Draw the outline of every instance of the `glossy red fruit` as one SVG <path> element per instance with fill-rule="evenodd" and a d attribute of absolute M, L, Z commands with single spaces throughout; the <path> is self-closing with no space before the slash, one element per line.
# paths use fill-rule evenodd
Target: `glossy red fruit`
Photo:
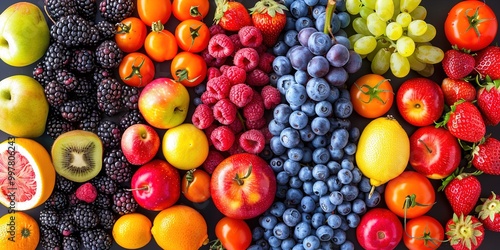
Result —
<path fill-rule="evenodd" d="M 364 214 L 356 230 L 356 237 L 360 245 L 366 250 L 392 250 L 398 245 L 402 238 L 403 232 L 403 227 L 401 222 L 395 214 L 389 210 L 384 208 L 374 208 L 369 210 L 366 214 Z"/>
<path fill-rule="evenodd" d="M 466 101 L 471 101 L 475 100 L 476 96 L 476 88 L 471 83 L 466 81 L 462 79 L 458 79 L 444 78 L 441 84 L 441 88 L 443 92 L 445 103 L 449 106 L 453 105 L 456 102 L 462 99 Z"/>

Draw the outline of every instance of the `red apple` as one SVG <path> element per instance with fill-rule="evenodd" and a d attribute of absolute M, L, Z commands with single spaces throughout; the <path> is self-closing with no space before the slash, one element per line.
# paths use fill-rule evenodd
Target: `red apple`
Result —
<path fill-rule="evenodd" d="M 154 158 L 158 151 L 160 146 L 160 138 L 158 134 L 153 127 L 146 124 L 134 124 L 126 129 L 122 134 L 121 143 L 121 148 L 125 157 L 131 164 L 136 165 L 142 165 L 148 162 Z"/>
<path fill-rule="evenodd" d="M 217 209 L 226 216 L 237 219 L 248 219 L 256 217 L 266 211 L 273 203 L 276 191 L 276 179 L 273 171 L 266 161 L 256 155 L 247 153 L 238 153 L 225 158 L 215 169 L 212 175 L 210 186 L 212 199 Z"/>
<path fill-rule="evenodd" d="M 435 82 L 426 78 L 412 78 L 402 83 L 397 92 L 396 97 L 397 108 L 402 117 L 410 124 L 416 126 L 424 126 L 431 125 L 441 117 L 444 107 L 444 98 L 443 93 L 439 85 Z"/>
<path fill-rule="evenodd" d="M 163 129 L 171 128 L 183 123 L 188 113 L 190 100 L 189 94 L 185 86 L 178 82 L 177 82 L 170 78 L 157 78 L 144 87 L 139 97 L 138 103 L 139 111 L 150 125 L 156 128 Z"/>
<path fill-rule="evenodd" d="M 356 237 L 360 245 L 367 250 L 394 250 L 401 240 L 403 235 L 403 226 L 397 215 L 388 209 L 384 208 L 372 208 L 362 217 L 358 226 L 356 229 Z"/>
<path fill-rule="evenodd" d="M 456 138 L 447 130 L 443 128 L 437 128 L 433 126 L 425 126 L 417 129 L 410 137 L 410 157 L 409 162 L 413 169 L 431 179 L 441 179 L 446 177 L 453 173 L 459 165 L 461 160 L 461 148 Z"/>
<path fill-rule="evenodd" d="M 177 169 L 164 160 L 159 159 L 155 159 L 138 168 L 132 177 L 131 182 L 131 188 L 133 196 L 139 205 L 147 210 L 158 211 L 168 208 L 177 202 L 180 196 L 180 175 Z"/>

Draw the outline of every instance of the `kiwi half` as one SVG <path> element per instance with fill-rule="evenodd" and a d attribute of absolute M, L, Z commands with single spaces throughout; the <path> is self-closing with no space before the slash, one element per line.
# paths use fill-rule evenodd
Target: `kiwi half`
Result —
<path fill-rule="evenodd" d="M 96 176 L 102 169 L 103 149 L 103 145 L 101 139 L 94 133 L 82 130 L 71 130 L 73 131 L 66 132 L 57 137 L 52 146 L 51 153 L 53 164 L 57 173 L 70 180 L 76 182 L 84 182 L 89 180 Z"/>

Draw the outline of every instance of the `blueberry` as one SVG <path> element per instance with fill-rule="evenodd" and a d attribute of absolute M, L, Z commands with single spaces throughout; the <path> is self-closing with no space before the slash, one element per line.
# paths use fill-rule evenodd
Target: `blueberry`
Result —
<path fill-rule="evenodd" d="M 315 108 L 316 102 L 310 99 L 308 99 L 301 107 L 301 111 L 305 113 L 308 117 L 312 117 L 316 115 L 315 110 Z"/>
<path fill-rule="evenodd" d="M 361 68 L 362 64 L 362 60 L 361 56 L 352 50 L 349 50 L 350 56 L 349 55 L 349 60 L 344 67 L 347 72 L 351 74 L 355 73 Z"/>
<path fill-rule="evenodd" d="M 314 199 L 310 196 L 309 195 L 305 195 L 302 199 L 300 205 L 301 208 L 303 212 L 308 213 L 310 213 L 314 211 L 316 207 L 316 203 Z"/>
<path fill-rule="evenodd" d="M 345 185 L 341 188 L 340 192 L 343 194 L 345 202 L 346 201 L 352 201 L 358 196 L 359 190 L 356 185 Z"/>
<path fill-rule="evenodd" d="M 319 56 L 325 55 L 332 46 L 333 42 L 329 35 L 326 34 L 321 31 L 317 31 L 317 32 L 312 33 L 308 39 L 307 46 L 310 51 L 315 55 L 321 55 Z"/>
<path fill-rule="evenodd" d="M 313 7 L 317 5 L 319 1 L 320 0 L 304 0 L 304 1 L 309 7 Z"/>
<path fill-rule="evenodd" d="M 279 136 L 282 145 L 287 148 L 293 148 L 300 144 L 300 135 L 298 131 L 290 127 L 286 127 L 280 134 L 280 138 Z"/>
<path fill-rule="evenodd" d="M 344 29 L 344 28 L 348 27 L 351 21 L 349 13 L 345 12 L 338 12 L 337 15 L 339 19 L 340 23 L 340 28 Z M 338 3 L 337 1 L 337 6 L 335 7 L 338 7 Z"/>
<path fill-rule="evenodd" d="M 332 174 L 336 175 L 341 168 L 342 170 L 342 168 L 339 162 L 335 161 L 330 161 L 327 163 L 327 167 L 329 168 L 331 174 Z"/>
<path fill-rule="evenodd" d="M 309 79 L 310 77 L 306 71 L 300 70 L 296 70 L 294 74 L 294 78 L 297 84 L 305 85 Z"/>
<path fill-rule="evenodd" d="M 200 96 L 206 91 L 206 83 L 201 83 L 194 87 L 194 93 Z"/>
<path fill-rule="evenodd" d="M 351 115 L 353 111 L 353 107 L 351 101 L 346 98 L 340 97 L 334 103 L 334 115 L 339 118 L 347 118 Z"/>
<path fill-rule="evenodd" d="M 342 149 L 347 145 L 349 136 L 348 130 L 343 128 L 340 128 L 336 129 L 332 132 L 331 137 L 330 145 L 334 148 L 338 149 Z"/>
<path fill-rule="evenodd" d="M 284 29 L 283 27 L 283 31 L 294 30 L 295 30 L 295 24 L 296 18 L 292 16 L 287 16 L 286 19 L 286 23 Z"/>
<path fill-rule="evenodd" d="M 270 247 L 268 242 L 267 239 L 261 239 L 255 242 L 260 248 L 257 249 L 259 249 L 268 250 Z"/>
<path fill-rule="evenodd" d="M 330 227 L 327 225 L 322 225 L 316 229 L 316 236 L 322 241 L 328 241 L 332 239 L 333 238 L 334 230 Z"/>
<path fill-rule="evenodd" d="M 335 129 L 339 128 L 350 129 L 351 125 L 351 121 L 349 119 L 334 117 L 330 118 L 331 126 Z"/>
<path fill-rule="evenodd" d="M 343 194 L 341 191 L 332 191 L 329 196 L 329 199 L 331 203 L 335 205 L 339 205 L 343 203 L 344 199 Z"/>
<path fill-rule="evenodd" d="M 283 199 L 286 197 L 286 194 L 288 190 L 288 186 L 286 185 L 277 185 L 276 196 L 275 194 L 276 198 Z"/>
<path fill-rule="evenodd" d="M 327 148 L 321 147 L 322 148 L 318 148 L 314 149 L 312 156 L 313 162 L 317 164 L 326 164 L 330 159 L 330 154 Z"/>
<path fill-rule="evenodd" d="M 363 174 L 362 174 L 361 170 L 357 167 L 355 167 L 351 172 L 353 176 L 352 183 L 355 183 L 356 184 L 360 182 Z"/>
<path fill-rule="evenodd" d="M 327 52 L 325 56 L 325 57 L 332 67 L 342 67 L 348 62 L 350 54 L 348 48 L 341 44 L 334 44 Z"/>
<path fill-rule="evenodd" d="M 336 208 L 336 206 L 330 202 L 329 198 L 330 197 L 326 195 L 321 197 L 320 196 L 319 204 L 322 210 L 326 213 L 333 213 Z"/>
<path fill-rule="evenodd" d="M 309 27 L 314 27 L 315 24 L 314 23 L 312 19 L 306 16 L 307 17 L 301 17 L 296 19 L 295 24 L 295 28 L 298 32 L 299 31 L 303 29 Z"/>
<path fill-rule="evenodd" d="M 263 250 L 265 249 L 261 247 L 263 246 L 257 244 L 257 241 L 256 244 L 252 245 L 247 248 L 247 250 Z M 262 240 L 264 239 L 259 239 Z"/>
<path fill-rule="evenodd" d="M 311 226 L 316 229 L 323 225 L 325 220 L 326 220 L 325 216 L 322 212 L 317 212 L 312 215 L 311 222 Z"/>
<path fill-rule="evenodd" d="M 318 31 L 313 27 L 306 27 L 299 31 L 298 36 L 298 40 L 301 45 L 305 47 L 309 46 L 308 45 L 308 40 L 311 34 Z"/>
<path fill-rule="evenodd" d="M 330 123 L 328 119 L 324 117 L 315 117 L 311 122 L 311 128 L 313 132 L 317 135 L 324 135 L 328 133 L 330 129 Z"/>
<path fill-rule="evenodd" d="M 336 33 L 340 28 L 340 20 L 336 13 L 333 13 L 330 22 L 330 27 L 331 33 Z M 315 21 L 315 25 L 314 27 L 318 30 L 324 30 L 325 25 L 326 21 L 326 12 L 319 14 Z"/>
<path fill-rule="evenodd" d="M 365 198 L 365 202 L 366 206 L 370 208 L 375 207 L 379 204 L 382 198 L 380 193 L 379 192 L 375 190 L 371 195 L 366 195 Z"/>
<path fill-rule="evenodd" d="M 340 229 L 334 229 L 334 236 L 333 234 L 332 241 L 335 243 L 333 244 L 339 245 L 343 244 L 346 240 L 346 232 L 343 230 L 339 228 Z"/>
<path fill-rule="evenodd" d="M 274 228 L 274 227 L 278 222 L 278 220 L 276 216 L 272 215 L 264 215 L 259 218 L 259 224 L 262 228 L 270 230 Z"/>
<path fill-rule="evenodd" d="M 293 17 L 297 18 L 305 16 L 307 16 L 309 9 L 308 5 L 302 0 L 296 0 L 292 2 L 289 8 L 290 12 L 291 13 Z"/>
<path fill-rule="evenodd" d="M 278 41 L 273 47 L 273 54 L 275 54 L 277 56 L 285 56 L 287 51 L 288 51 L 290 47 L 283 41 Z"/>
<path fill-rule="evenodd" d="M 347 11 L 346 6 L 346 0 L 336 0 L 336 10 L 339 12 L 345 12 Z"/>
<path fill-rule="evenodd" d="M 302 219 L 302 215 L 300 211 L 294 208 L 287 208 L 284 212 L 282 218 L 285 225 L 292 227 L 296 226 L 301 220 Z"/>
<path fill-rule="evenodd" d="M 327 148 L 330 154 L 330 159 L 335 161 L 340 160 L 343 158 L 344 154 L 344 152 L 342 148 L 335 148 L 330 145 Z"/>
<path fill-rule="evenodd" d="M 271 247 L 276 248 L 280 246 L 282 241 L 283 240 L 279 238 L 274 235 L 273 235 L 269 237 L 268 242 Z"/>
<path fill-rule="evenodd" d="M 342 67 L 330 67 L 330 69 L 328 73 L 324 76 L 324 78 L 327 82 L 333 86 L 335 86 L 339 87 L 344 85 L 347 81 L 349 77 L 349 75 L 346 70 Z"/>
<path fill-rule="evenodd" d="M 348 169 L 342 168 L 337 174 L 337 176 L 339 180 L 342 184 L 348 184 L 352 182 L 352 178 L 353 178 L 352 172 Z"/>
<path fill-rule="evenodd" d="M 320 14 L 325 12 L 326 10 L 326 6 L 322 5 L 317 5 L 313 7 L 312 14 L 313 18 L 316 19 L 318 18 Z"/>
<path fill-rule="evenodd" d="M 351 142 L 349 142 L 346 146 L 345 148 L 344 146 L 344 152 L 348 155 L 354 155 L 356 153 L 357 147 L 355 143 Z"/>
<path fill-rule="evenodd" d="M 327 144 L 328 141 L 326 136 L 324 135 L 315 135 L 314 139 L 311 142 L 311 143 L 314 148 L 318 148 L 325 147 L 329 144 Z"/>
<path fill-rule="evenodd" d="M 338 191 L 341 189 L 342 185 L 342 184 L 338 179 L 336 175 L 331 175 L 331 176 L 327 178 L 326 182 L 328 187 L 329 192 Z"/>
<path fill-rule="evenodd" d="M 328 191 L 328 187 L 324 181 L 315 181 L 313 185 L 313 193 L 316 195 L 321 197 L 321 196 L 325 195 Z"/>
<path fill-rule="evenodd" d="M 277 201 L 273 203 L 269 210 L 270 214 L 271 214 L 277 217 L 281 217 L 286 209 L 286 207 L 284 203 L 280 201 Z"/>
<path fill-rule="evenodd" d="M 336 214 L 330 214 L 327 219 L 327 223 L 331 228 L 336 229 L 340 227 L 342 223 L 342 221 L 341 216 L 340 216 Z"/>
<path fill-rule="evenodd" d="M 299 240 L 301 240 L 305 238 L 309 235 L 311 234 L 312 229 L 310 225 L 310 224 L 305 221 L 300 221 L 294 228 L 294 237 Z"/>
<path fill-rule="evenodd" d="M 286 238 L 288 239 L 284 239 L 281 244 L 280 249 L 287 250 L 291 250 L 296 243 L 294 239 L 292 238 Z"/>
<path fill-rule="evenodd" d="M 304 182 L 307 181 L 312 180 L 313 176 L 312 175 L 312 168 L 305 166 L 299 170 L 298 176 L 300 180 Z"/>
<path fill-rule="evenodd" d="M 274 109 L 273 113 L 273 117 L 276 122 L 284 124 L 288 124 L 290 113 L 291 115 L 292 111 L 289 105 L 285 104 L 278 104 Z"/>
<path fill-rule="evenodd" d="M 286 127 L 285 124 L 278 122 L 274 119 L 272 119 L 269 123 L 268 125 L 269 133 L 275 136 L 280 134 L 282 130 Z"/>
<path fill-rule="evenodd" d="M 281 155 L 285 153 L 287 149 L 285 148 L 281 142 L 280 137 L 281 136 L 273 136 L 270 140 L 270 144 L 269 142 L 270 147 L 274 154 L 279 155 Z"/>
<path fill-rule="evenodd" d="M 305 237 L 302 243 L 304 248 L 304 249 L 309 250 L 315 250 L 319 249 L 320 245 L 320 241 L 317 236 L 313 235 L 308 235 L 310 236 Z"/>
<path fill-rule="evenodd" d="M 291 127 L 298 130 L 302 129 L 308 125 L 308 117 L 304 112 L 300 111 L 294 111 L 290 114 L 289 119 L 289 123 Z"/>
<path fill-rule="evenodd" d="M 367 193 L 371 191 L 372 186 L 371 186 L 369 178 L 363 176 L 358 184 L 358 188 L 359 188 L 361 192 Z"/>
<path fill-rule="evenodd" d="M 358 198 L 352 201 L 352 212 L 353 212 L 357 214 L 363 214 L 367 211 L 367 207 L 363 199 Z"/>
<path fill-rule="evenodd" d="M 292 29 L 285 32 L 283 40 L 287 46 L 292 47 L 299 44 L 298 39 L 298 33 L 297 31 Z"/>
<path fill-rule="evenodd" d="M 310 225 L 311 221 L 311 217 L 312 217 L 310 213 L 302 213 L 302 221 L 305 222 L 309 223 Z"/>
<path fill-rule="evenodd" d="M 302 244 L 302 242 L 300 242 L 296 244 L 292 249 L 293 250 L 305 250 Z"/>
<path fill-rule="evenodd" d="M 307 147 L 303 148 L 304 152 L 304 157 L 303 155 L 302 163 L 307 164 L 312 162 L 312 151 L 310 147 Z"/>
<path fill-rule="evenodd" d="M 311 76 L 316 78 L 320 78 L 324 76 L 329 72 L 330 68 L 328 61 L 324 56 L 315 56 L 308 62 L 307 67 L 307 73 Z"/>
<path fill-rule="evenodd" d="M 302 85 L 298 84 L 293 84 L 286 90 L 285 94 L 285 98 L 287 102 L 291 105 L 299 106 L 303 104 L 307 99 L 308 95 L 306 91 L 306 87 Z"/>
<path fill-rule="evenodd" d="M 203 104 L 203 102 L 200 97 L 195 97 L 192 102 L 193 102 L 193 104 L 195 107 L 201 104 Z"/>
<path fill-rule="evenodd" d="M 296 176 L 299 172 L 301 168 L 300 163 L 296 161 L 290 160 L 292 159 L 288 159 L 284 161 L 283 168 L 286 173 L 290 176 Z"/>
<path fill-rule="evenodd" d="M 290 228 L 286 224 L 282 222 L 278 222 L 274 227 L 273 230 L 273 235 L 277 238 L 281 240 L 283 240 L 289 237 L 290 233 Z"/>
<path fill-rule="evenodd" d="M 303 46 L 298 46 L 295 48 L 291 48 L 288 52 L 288 57 L 290 60 L 291 66 L 296 70 L 306 70 L 308 62 L 313 58 L 314 54 L 312 54 L 308 48 Z"/>
<path fill-rule="evenodd" d="M 341 204 L 336 207 L 337 213 L 344 216 L 350 213 L 351 213 L 352 209 L 351 206 L 351 202 L 346 201 L 344 200 Z"/>
<path fill-rule="evenodd" d="M 286 193 L 285 200 L 285 204 L 292 205 L 299 205 L 301 200 L 303 196 L 303 192 L 296 188 L 289 188 Z"/>
<path fill-rule="evenodd" d="M 321 249 L 323 250 L 327 250 L 336 249 L 334 243 L 331 241 L 321 241 Z"/>
<path fill-rule="evenodd" d="M 255 242 L 256 241 L 263 238 L 264 234 L 264 228 L 260 227 L 262 226 L 256 226 L 258 227 L 254 227 L 252 231 L 252 238 Z"/>
<path fill-rule="evenodd" d="M 346 218 L 347 222 L 350 228 L 355 228 L 359 225 L 360 221 L 360 216 L 358 214 L 354 213 L 351 213 L 346 216 Z"/>
<path fill-rule="evenodd" d="M 326 100 L 331 93 L 331 89 L 330 86 L 326 80 L 322 78 L 311 78 L 306 84 L 306 88 L 307 94 L 312 100 L 317 101 L 321 101 Z"/>
<path fill-rule="evenodd" d="M 354 250 L 355 248 L 354 243 L 348 240 L 347 240 L 342 244 L 340 246 L 340 250 Z"/>
<path fill-rule="evenodd" d="M 323 164 L 317 164 L 313 167 L 312 171 L 312 175 L 314 179 L 324 181 L 328 178 L 330 174 L 329 170 L 327 166 Z"/>
<path fill-rule="evenodd" d="M 305 181 L 303 184 L 302 189 L 304 193 L 304 194 L 308 195 L 312 195 L 314 194 L 313 189 L 313 183 L 315 182 L 311 181 Z"/>
<path fill-rule="evenodd" d="M 341 162 L 341 166 L 344 170 L 345 169 L 352 171 L 354 169 L 354 165 L 353 162 L 346 158 L 345 158 L 344 159 L 343 158 Z"/>
<path fill-rule="evenodd" d="M 285 56 L 277 56 L 273 61 L 272 65 L 273 69 L 274 72 L 280 76 L 285 75 L 290 73 L 292 69 L 290 60 Z"/>
<path fill-rule="evenodd" d="M 300 161 L 302 158 L 304 154 L 304 152 L 302 148 L 298 148 L 292 148 L 287 150 L 287 154 L 288 158 L 294 161 Z"/>
<path fill-rule="evenodd" d="M 290 177 L 287 172 L 283 171 L 279 172 L 276 176 L 276 183 L 280 185 L 283 185 L 288 184 L 289 178 Z"/>
<path fill-rule="evenodd" d="M 292 188 L 301 188 L 303 184 L 303 181 L 300 180 L 298 176 L 291 176 L 289 182 L 289 186 Z"/>
<path fill-rule="evenodd" d="M 352 49 L 351 43 L 347 35 L 344 30 L 338 30 L 343 32 L 341 35 L 340 32 L 337 32 L 337 35 L 334 36 L 335 43 L 344 45 L 344 46 L 350 50 Z"/>

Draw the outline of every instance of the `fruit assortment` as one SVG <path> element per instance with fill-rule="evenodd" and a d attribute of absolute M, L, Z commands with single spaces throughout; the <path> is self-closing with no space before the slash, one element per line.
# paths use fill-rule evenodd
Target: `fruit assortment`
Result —
<path fill-rule="evenodd" d="M 85 0 L 46 0 L 43 7 L 52 23 L 42 34 L 50 44 L 40 43 L 40 55 L 25 62 L 2 56 L 11 66 L 34 65 L 31 77 L 14 76 L 0 82 L 1 87 L 19 84 L 42 97 L 32 119 L 44 120 L 38 127 L 0 127 L 11 136 L 0 145 L 6 183 L 0 200 L 10 211 L 1 218 L 12 228 L 1 241 L 4 246 L 51 249 L 109 249 L 115 244 L 125 248 L 143 248 L 153 240 L 163 249 L 198 249 L 206 245 L 213 249 L 356 249 L 393 249 L 403 244 L 410 249 L 436 248 L 447 245 L 455 249 L 476 249 L 483 243 L 486 230 L 500 232 L 498 196 L 481 184 L 481 175 L 500 175 L 500 141 L 487 132 L 500 121 L 498 60 L 500 48 L 492 44 L 498 25 L 493 10 L 483 1 L 459 1 L 450 11 L 444 24 L 446 38 L 452 46 L 444 50 L 429 43 L 436 35 L 436 26 L 425 21 L 427 11 L 418 0 L 259 0 L 251 9 L 237 1 L 223 0 L 210 1 Z M 37 221 L 21 211 L 15 213 L 31 230 L 18 231 L 32 242 L 11 242 L 17 236 L 9 214 L 14 210 L 30 210 L 39 206 Z M 206 215 L 186 204 L 181 198 L 191 202 L 195 207 L 211 200 L 221 216 L 214 229 L 209 228 Z M 428 213 L 437 203 L 439 192 L 443 193 L 453 215 L 448 218 L 434 218 Z M 406 79 L 396 89 L 384 75 L 390 69 L 393 77 L 404 78 L 413 70 L 422 76 Z M 52 141 L 49 151 L 32 139 L 40 136 L 40 130 Z M 372 73 L 351 80 L 367 59 Z M 439 83 L 431 78 L 438 64 L 446 77 Z M 357 114 L 369 123 L 363 129 L 350 120 Z M 16 185 L 22 197 L 10 196 L 8 188 Z M 176 28 L 168 31 L 167 21 L 176 18 Z M 206 17 L 213 8 L 214 24 L 208 24 Z M 169 62 L 169 69 L 159 71 L 158 63 Z M 154 220 L 142 214 L 143 210 L 155 212 Z M 39 15 L 36 6 L 19 4 Z M 408 124 L 417 129 L 411 133 L 403 128 Z M 348 237 L 350 229 L 355 231 L 355 239 Z M 393 103 L 398 114 L 391 115 Z"/>

